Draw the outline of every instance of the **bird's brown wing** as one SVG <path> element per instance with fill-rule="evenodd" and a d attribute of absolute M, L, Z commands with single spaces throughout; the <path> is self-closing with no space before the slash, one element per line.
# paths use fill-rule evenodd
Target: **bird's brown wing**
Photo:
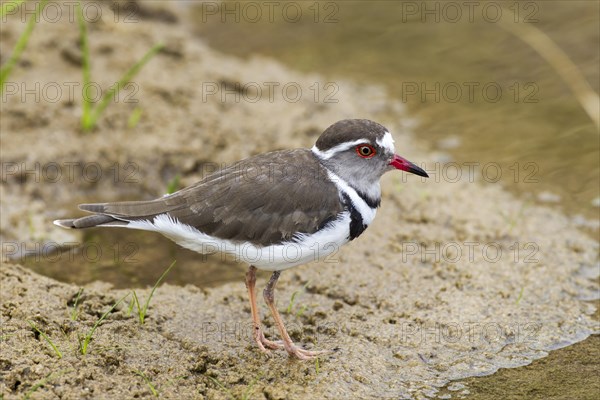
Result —
<path fill-rule="evenodd" d="M 291 239 L 295 233 L 313 233 L 337 217 L 344 210 L 336 186 L 327 177 L 326 171 L 312 153 L 306 149 L 273 152 L 246 159 L 208 177 L 194 185 L 168 196 L 150 201 L 85 204 L 79 207 L 84 210 L 115 218 L 117 224 L 135 220 L 151 220 L 157 215 L 166 214 L 211 236 L 236 241 L 247 241 L 259 245 L 270 245 Z"/>

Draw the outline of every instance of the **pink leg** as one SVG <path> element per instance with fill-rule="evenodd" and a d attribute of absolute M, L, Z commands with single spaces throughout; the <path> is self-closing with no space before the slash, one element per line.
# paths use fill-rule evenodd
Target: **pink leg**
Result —
<path fill-rule="evenodd" d="M 313 359 L 320 354 L 327 353 L 329 351 L 309 351 L 295 345 L 287 332 L 282 319 L 274 303 L 274 290 L 281 271 L 275 271 L 269 281 L 263 292 L 265 301 L 270 309 L 283 341 L 283 346 L 290 356 L 292 356 L 302 360 L 308 360 Z"/>
<path fill-rule="evenodd" d="M 249 294 L 252 318 L 253 322 L 253 336 L 261 351 L 268 352 L 268 349 L 280 349 L 284 347 L 283 344 L 266 339 L 262 330 L 260 318 L 256 298 L 255 288 L 256 278 L 256 267 L 250 266 L 248 271 L 246 274 L 246 285 Z"/>

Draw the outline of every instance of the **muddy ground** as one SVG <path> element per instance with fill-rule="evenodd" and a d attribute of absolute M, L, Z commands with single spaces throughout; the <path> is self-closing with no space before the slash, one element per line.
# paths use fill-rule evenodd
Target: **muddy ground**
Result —
<path fill-rule="evenodd" d="M 133 23 L 122 23 L 108 3 L 98 3 L 104 17 L 89 25 L 93 79 L 105 89 L 154 44 L 163 41 L 167 46 L 134 78 L 136 104 L 122 99 L 109 105 L 96 130 L 84 135 L 80 130 L 81 98 L 68 96 L 64 84 L 82 79 L 77 25 L 65 17 L 56 22 L 41 21 L 9 81 L 17 84 L 17 94 L 3 97 L 1 127 L 3 165 L 1 215 L 3 262 L 0 272 L 1 295 L 0 390 L 4 398 L 152 398 L 154 389 L 162 398 L 383 398 L 466 397 L 470 388 L 461 379 L 492 373 L 499 368 L 525 365 L 559 347 L 582 340 L 598 329 L 593 305 L 581 300 L 593 298 L 598 287 L 592 279 L 598 268 L 598 244 L 557 211 L 523 202 L 495 184 L 465 179 L 456 182 L 388 174 L 382 181 L 384 199 L 376 220 L 366 233 L 327 262 L 298 267 L 282 274 L 277 293 L 280 310 L 285 311 L 294 292 L 299 291 L 289 313 L 284 315 L 294 339 L 310 348 L 335 350 L 313 362 L 290 361 L 283 352 L 261 355 L 250 339 L 249 308 L 242 279 L 212 289 L 164 284 L 155 293 L 143 326 L 129 310 L 128 296 L 94 333 L 86 355 L 81 355 L 79 340 L 117 300 L 132 292 L 98 282 L 86 285 L 72 317 L 78 286 L 53 280 L 6 262 L 6 244 L 29 246 L 42 243 L 82 241 L 79 232 L 63 231 L 50 224 L 53 219 L 70 216 L 80 199 L 147 199 L 161 195 L 178 172 L 184 185 L 198 180 L 212 163 L 230 163 L 240 158 L 275 149 L 311 146 L 322 130 L 340 118 L 363 117 L 381 122 L 393 132 L 399 153 L 414 161 L 447 162 L 447 155 L 428 151 L 418 139 L 418 126 L 383 89 L 338 81 L 337 103 L 315 100 L 309 87 L 324 77 L 303 75 L 265 58 L 238 59 L 220 54 L 192 35 L 185 10 L 162 2 L 140 3 Z M 236 82 L 295 84 L 306 94 L 294 102 L 277 91 L 273 97 L 253 92 L 257 86 L 235 91 Z M 24 96 L 20 84 L 57 83 L 65 92 L 53 103 L 42 92 L 40 102 Z M 24 25 L 10 17 L 2 29 L 2 62 L 13 47 Z M 67 165 L 92 165 L 104 173 L 97 180 L 76 167 L 73 180 L 67 174 Z M 47 334 L 62 353 L 61 359 L 28 321 Z M 127 126 L 132 112 L 139 107 L 143 114 L 136 126 Z M 269 336 L 275 336 L 271 318 L 264 318 Z M 130 163 L 136 165 L 134 180 L 126 179 Z M 58 167 L 64 174 L 57 179 L 48 166 Z M 207 89 L 216 85 L 219 92 L 209 96 Z M 135 290 L 145 300 L 150 290 Z"/>

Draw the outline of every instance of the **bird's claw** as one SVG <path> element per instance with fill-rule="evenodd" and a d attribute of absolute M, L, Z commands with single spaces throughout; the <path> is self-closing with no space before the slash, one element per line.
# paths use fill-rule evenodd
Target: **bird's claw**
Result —
<path fill-rule="evenodd" d="M 268 339 L 264 336 L 264 334 L 261 329 L 255 336 L 255 340 L 259 347 L 262 352 L 267 353 L 271 350 L 276 350 L 284 348 L 284 343 L 280 340 L 276 341 L 272 341 Z"/>
<path fill-rule="evenodd" d="M 255 336 L 255 340 L 260 350 L 264 353 L 269 354 L 271 350 L 276 350 L 285 349 L 290 357 L 293 357 L 302 360 L 312 360 L 319 356 L 319 355 L 331 352 L 327 350 L 313 351 L 304 349 L 292 343 L 288 344 L 281 340 L 273 341 L 267 339 L 262 331 L 259 331 Z"/>
<path fill-rule="evenodd" d="M 325 354 L 331 352 L 328 350 L 317 350 L 313 351 L 304 349 L 292 343 L 290 346 L 286 346 L 285 348 L 288 353 L 290 357 L 294 357 L 303 360 L 311 360 L 316 358 L 320 355 Z"/>

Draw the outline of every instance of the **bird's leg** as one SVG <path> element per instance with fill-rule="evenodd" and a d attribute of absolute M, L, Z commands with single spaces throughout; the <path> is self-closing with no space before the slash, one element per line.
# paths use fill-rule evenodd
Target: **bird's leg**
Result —
<path fill-rule="evenodd" d="M 271 311 L 283 341 L 283 346 L 290 356 L 293 356 L 303 360 L 309 360 L 314 358 L 320 354 L 326 353 L 329 351 L 309 351 L 295 345 L 288 334 L 281 317 L 275 305 L 274 298 L 274 290 L 281 271 L 275 271 L 272 275 L 268 283 L 263 292 L 264 299 Z"/>
<path fill-rule="evenodd" d="M 265 338 L 262 328 L 256 299 L 255 287 L 256 279 L 256 267 L 251 265 L 246 275 L 246 286 L 248 290 L 250 302 L 253 325 L 253 336 L 261 351 L 266 352 L 270 349 L 278 349 L 283 348 L 283 345 L 279 343 L 271 341 Z"/>

